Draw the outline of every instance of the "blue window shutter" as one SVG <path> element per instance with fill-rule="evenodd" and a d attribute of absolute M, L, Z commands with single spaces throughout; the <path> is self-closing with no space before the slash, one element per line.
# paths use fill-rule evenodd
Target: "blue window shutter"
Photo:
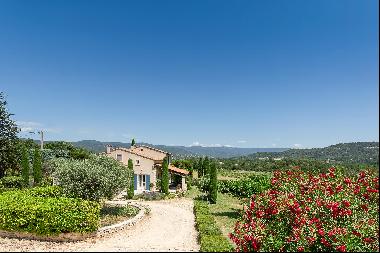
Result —
<path fill-rule="evenodd" d="M 146 175 L 146 190 L 150 190 L 150 175 Z"/>
<path fill-rule="evenodd" d="M 134 190 L 137 190 L 137 176 L 138 175 L 134 174 Z"/>

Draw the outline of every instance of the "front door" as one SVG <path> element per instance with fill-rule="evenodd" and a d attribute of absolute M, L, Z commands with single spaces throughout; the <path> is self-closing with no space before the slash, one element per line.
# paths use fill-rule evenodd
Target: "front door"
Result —
<path fill-rule="evenodd" d="M 136 190 L 142 191 L 146 189 L 146 175 L 139 175 L 138 178 L 138 189 Z"/>

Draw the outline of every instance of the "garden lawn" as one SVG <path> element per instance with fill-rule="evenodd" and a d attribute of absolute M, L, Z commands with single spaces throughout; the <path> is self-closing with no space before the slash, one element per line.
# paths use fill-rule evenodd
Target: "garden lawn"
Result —
<path fill-rule="evenodd" d="M 223 194 L 218 192 L 217 204 L 209 204 L 210 213 L 212 214 L 218 227 L 219 227 L 223 235 L 227 238 L 231 241 L 228 235 L 234 230 L 234 226 L 237 220 L 241 215 L 240 213 L 243 209 L 243 203 L 248 201 L 248 199 L 244 200 L 240 200 L 236 197 L 229 194 Z M 197 196 L 202 196 L 202 192 L 196 187 L 194 186 L 188 191 L 186 196 L 193 199 L 199 197 Z"/>
<path fill-rule="evenodd" d="M 234 229 L 235 224 L 237 220 L 241 215 L 240 213 L 243 209 L 243 203 L 249 200 L 241 200 L 229 194 L 218 193 L 217 203 L 209 205 L 210 212 L 214 217 L 217 225 L 221 230 L 223 235 L 227 238 L 229 238 L 229 233 L 231 233 Z"/>

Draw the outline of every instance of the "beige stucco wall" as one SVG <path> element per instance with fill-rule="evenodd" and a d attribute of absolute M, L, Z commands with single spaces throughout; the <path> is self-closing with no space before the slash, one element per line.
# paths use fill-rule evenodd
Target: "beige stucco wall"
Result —
<path fill-rule="evenodd" d="M 122 163 L 126 165 L 127 167 L 128 163 L 128 159 L 132 159 L 133 163 L 133 167 L 134 173 L 138 175 L 143 174 L 150 175 L 150 183 L 152 183 L 155 185 L 149 190 L 154 191 L 156 190 L 156 171 L 154 167 L 154 161 L 150 159 L 144 158 L 135 154 L 133 154 L 123 150 L 114 150 L 109 153 L 105 154 L 115 159 L 117 159 L 117 154 L 121 154 L 122 156 Z M 137 165 L 137 160 L 139 160 L 139 165 Z"/>
<path fill-rule="evenodd" d="M 130 149 L 134 150 L 132 151 L 149 157 L 150 157 L 156 160 L 163 160 L 166 156 L 166 154 L 161 152 L 157 151 L 144 147 L 134 147 Z"/>

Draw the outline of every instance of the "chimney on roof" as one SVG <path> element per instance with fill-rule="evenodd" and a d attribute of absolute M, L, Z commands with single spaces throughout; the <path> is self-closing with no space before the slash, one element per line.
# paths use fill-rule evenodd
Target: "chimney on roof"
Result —
<path fill-rule="evenodd" d="M 106 144 L 106 153 L 109 154 L 111 152 L 112 146 L 108 144 L 107 146 Z"/>

